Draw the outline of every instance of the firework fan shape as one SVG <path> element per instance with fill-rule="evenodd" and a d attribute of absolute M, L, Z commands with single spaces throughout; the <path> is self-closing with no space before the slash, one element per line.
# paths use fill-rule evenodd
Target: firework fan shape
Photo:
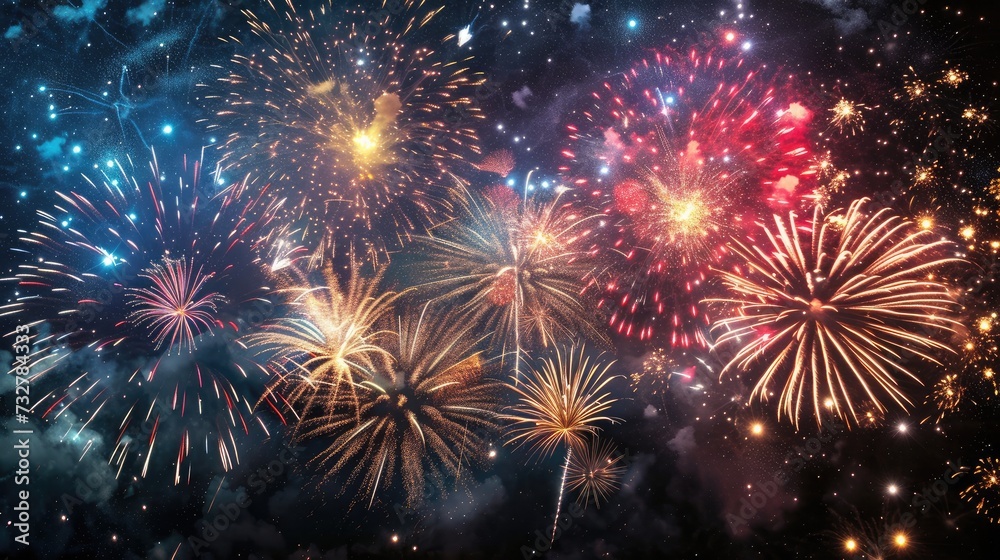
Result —
<path fill-rule="evenodd" d="M 244 338 L 243 343 L 266 362 L 273 379 L 271 386 L 262 400 L 277 412 L 279 406 L 290 407 L 293 414 L 298 417 L 307 410 L 315 415 L 315 408 L 329 406 L 329 414 L 340 405 L 339 397 L 342 390 L 351 398 L 356 398 L 355 389 L 357 383 L 372 377 L 379 359 L 385 356 L 384 339 L 392 333 L 379 327 L 392 310 L 392 305 L 399 294 L 379 291 L 382 280 L 381 271 L 370 277 L 364 276 L 358 264 L 353 264 L 346 282 L 342 281 L 329 264 L 322 272 L 322 283 L 314 288 L 307 275 L 293 268 L 284 273 L 284 282 L 291 285 L 282 290 L 290 300 L 293 314 L 269 322 Z"/>
<path fill-rule="evenodd" d="M 456 306 L 462 314 L 495 334 L 494 341 L 500 343 L 505 351 L 512 348 L 519 350 L 528 345 L 550 346 L 557 340 L 582 334 L 593 340 L 603 341 L 604 337 L 596 327 L 593 315 L 585 308 L 580 295 L 591 266 L 588 256 L 591 249 L 590 235 L 594 226 L 594 217 L 582 213 L 560 196 L 546 202 L 518 201 L 503 202 L 503 196 L 496 194 L 491 198 L 467 197 L 467 218 L 442 226 L 435 236 L 421 239 L 427 258 L 422 270 L 427 280 L 419 287 Z"/>
<path fill-rule="evenodd" d="M 621 462 L 621 457 L 613 444 L 593 438 L 589 443 L 569 460 L 567 471 L 567 489 L 578 493 L 577 501 L 586 505 L 592 503 L 600 509 L 601 501 L 606 502 L 619 487 L 619 481 L 627 468 Z"/>
<path fill-rule="evenodd" d="M 777 84 L 770 72 L 752 68 L 743 59 L 694 48 L 685 53 L 665 49 L 644 60 L 614 80 L 605 81 L 592 95 L 592 105 L 576 112 L 567 126 L 568 142 L 560 172 L 607 216 L 610 254 L 593 287 L 604 296 L 602 303 L 613 310 L 610 324 L 619 334 L 647 339 L 664 332 L 671 346 L 707 346 L 703 333 L 709 320 L 700 304 L 710 266 L 720 266 L 729 234 L 740 231 L 741 223 L 752 223 L 756 211 L 767 206 L 797 206 L 811 198 L 817 172 L 807 133 L 811 112 L 796 101 L 791 82 Z"/>
<path fill-rule="evenodd" d="M 216 84 L 224 91 L 208 95 L 221 105 L 209 128 L 231 131 L 222 145 L 224 166 L 259 170 L 266 180 L 294 186 L 293 201 L 285 217 L 300 240 L 324 250 L 336 243 L 356 246 L 359 252 L 383 254 L 387 246 L 399 246 L 408 236 L 449 215 L 452 196 L 448 170 L 480 151 L 472 123 L 481 117 L 469 96 L 484 80 L 467 68 L 465 59 L 451 60 L 429 47 L 410 45 L 424 39 L 425 27 L 443 8 L 429 9 L 419 0 L 352 6 L 326 1 L 307 8 L 290 1 L 283 6 L 270 2 L 270 10 L 260 13 L 245 11 L 251 30 L 268 45 L 262 51 L 235 55 L 231 71 Z M 385 239 L 375 238 L 375 231 L 384 232 Z M 441 38 L 425 38 L 440 44 Z"/>
<path fill-rule="evenodd" d="M 257 253 L 280 204 L 265 192 L 248 195 L 245 181 L 224 187 L 218 175 L 203 181 L 200 161 L 183 161 L 175 185 L 165 181 L 169 174 L 160 170 L 154 152 L 147 179 L 141 181 L 130 160 L 128 166 L 113 162 L 100 181 L 88 178 L 84 189 L 56 194 L 62 201 L 50 210 L 39 211 L 39 228 L 21 236 L 24 252 L 33 255 L 9 280 L 17 282 L 22 296 L 3 313 L 31 318 L 34 327 L 45 323 L 53 334 L 34 380 L 46 394 L 34 404 L 42 417 L 53 421 L 63 418 L 76 424 L 71 429 L 79 433 L 99 415 L 122 414 L 111 460 L 120 474 L 137 460 L 143 475 L 164 464 L 165 437 L 177 438 L 173 458 L 175 484 L 190 475 L 194 450 L 218 451 L 218 464 L 226 471 L 238 461 L 237 437 L 258 423 L 253 406 L 259 394 L 257 368 L 246 369 L 236 362 L 229 346 L 233 333 L 245 327 L 243 312 L 252 305 L 269 303 L 266 271 Z M 73 350 L 96 353 L 108 363 L 97 371 L 82 371 L 69 359 Z M 110 361 L 113 357 L 142 362 L 120 371 Z M 214 351 L 203 353 L 195 347 L 199 338 Z"/>
<path fill-rule="evenodd" d="M 765 400 L 776 384 L 782 384 L 778 414 L 789 417 L 798 427 L 804 404 L 811 407 L 819 424 L 823 407 L 845 420 L 859 425 L 858 409 L 867 402 L 884 412 L 886 398 L 905 408 L 910 402 L 900 385 L 900 377 L 921 382 L 905 365 L 904 352 L 937 364 L 934 353 L 952 349 L 931 336 L 954 333 L 956 301 L 946 285 L 930 278 L 934 272 L 961 259 L 941 256 L 951 244 L 915 227 L 884 209 L 866 215 L 866 198 L 853 202 L 846 212 L 824 216 L 817 207 L 810 228 L 801 229 L 793 212 L 786 221 L 775 215 L 774 229 L 764 228 L 765 244 L 750 245 L 734 240 L 731 248 L 748 264 L 744 274 L 720 272 L 731 296 L 717 301 L 729 304 L 733 314 L 718 321 L 713 328 L 721 333 L 717 346 L 739 345 L 722 374 L 748 370 L 760 376 L 751 395 Z"/>
<path fill-rule="evenodd" d="M 358 482 L 361 490 L 354 502 L 364 500 L 370 509 L 380 492 L 401 483 L 411 507 L 420 504 L 427 482 L 444 491 L 448 478 L 459 479 L 464 465 L 482 465 L 487 458 L 488 434 L 496 429 L 499 384 L 488 377 L 488 365 L 474 347 L 478 341 L 469 337 L 467 329 L 457 328 L 455 318 L 428 312 L 426 305 L 420 315 L 399 318 L 395 335 L 386 339 L 383 350 L 372 376 L 356 384 L 356 401 L 348 397 L 348 392 L 325 389 L 320 392 L 329 401 L 314 409 L 307 409 L 300 419 L 298 439 L 329 439 L 328 445 L 312 460 L 328 469 L 326 479 L 345 474 L 349 488 Z"/>
<path fill-rule="evenodd" d="M 970 485 L 960 493 L 961 497 L 976 507 L 977 513 L 984 516 L 994 523 L 1000 523 L 1000 517 L 997 512 L 1000 505 L 1000 460 L 993 458 L 984 458 L 979 460 L 971 470 L 966 467 L 954 476 L 966 475 L 972 478 Z"/>
<path fill-rule="evenodd" d="M 612 398 L 606 387 L 616 376 L 609 376 L 608 372 L 615 362 L 602 363 L 589 357 L 584 346 L 564 348 L 556 346 L 554 357 L 542 358 L 539 368 L 533 370 L 524 383 L 509 385 L 519 400 L 503 418 L 510 423 L 508 443 L 522 445 L 530 443 L 532 453 L 539 453 L 542 457 L 550 455 L 561 445 L 571 449 L 583 449 L 587 443 L 587 438 L 596 435 L 598 429 L 595 424 L 605 421 L 614 423 L 618 419 L 604 415 L 617 399 Z"/>

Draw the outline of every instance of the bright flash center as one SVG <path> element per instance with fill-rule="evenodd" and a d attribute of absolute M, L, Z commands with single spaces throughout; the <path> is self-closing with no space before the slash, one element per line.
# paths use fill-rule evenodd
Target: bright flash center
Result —
<path fill-rule="evenodd" d="M 354 142 L 359 152 L 365 153 L 370 152 L 377 148 L 378 145 L 375 139 L 374 139 L 366 133 L 362 133 L 354 137 Z"/>
<path fill-rule="evenodd" d="M 670 205 L 669 214 L 670 221 L 673 222 L 675 228 L 679 229 L 684 235 L 699 234 L 705 234 L 704 222 L 709 212 L 701 201 L 696 196 L 684 199 L 676 200 Z"/>

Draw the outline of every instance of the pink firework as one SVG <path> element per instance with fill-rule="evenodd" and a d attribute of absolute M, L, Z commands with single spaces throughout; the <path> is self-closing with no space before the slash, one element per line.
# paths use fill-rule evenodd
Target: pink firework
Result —
<path fill-rule="evenodd" d="M 137 326 L 144 326 L 150 330 L 158 350 L 169 337 L 168 353 L 174 349 L 192 351 L 195 347 L 195 337 L 206 331 L 210 332 L 216 320 L 217 304 L 226 298 L 215 292 L 203 293 L 204 284 L 213 276 L 202 274 L 202 270 L 194 271 L 193 266 L 182 260 L 166 260 L 163 264 L 157 263 L 139 276 L 153 282 L 150 288 L 129 288 L 129 304 L 136 309 L 129 314 L 129 319 Z"/>
<path fill-rule="evenodd" d="M 596 273 L 590 287 L 603 295 L 602 305 L 610 308 L 610 324 L 619 334 L 643 339 L 664 338 L 673 346 L 707 345 L 703 334 L 710 321 L 699 302 L 704 298 L 710 267 L 728 267 L 726 241 L 769 207 L 798 206 L 810 202 L 816 173 L 809 137 L 810 111 L 797 102 L 791 77 L 780 81 L 775 73 L 751 65 L 741 58 L 693 49 L 686 54 L 670 50 L 659 51 L 616 78 L 602 83 L 592 94 L 589 106 L 575 113 L 567 125 L 568 141 L 560 171 L 568 182 L 581 191 L 587 203 L 597 206 L 606 216 L 607 247 L 606 267 Z"/>

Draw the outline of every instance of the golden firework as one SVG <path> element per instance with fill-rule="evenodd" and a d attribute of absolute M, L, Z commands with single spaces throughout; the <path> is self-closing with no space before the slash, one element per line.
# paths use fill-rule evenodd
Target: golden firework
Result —
<path fill-rule="evenodd" d="M 567 470 L 567 490 L 578 491 L 577 501 L 586 505 L 594 503 L 599 509 L 602 501 L 606 502 L 611 495 L 619 489 L 619 481 L 626 469 L 614 445 L 609 442 L 602 442 L 593 437 L 583 449 L 571 457 Z"/>
<path fill-rule="evenodd" d="M 928 401 L 933 402 L 937 409 L 938 413 L 934 419 L 935 423 L 939 423 L 948 414 L 952 414 L 958 412 L 965 394 L 966 388 L 964 384 L 957 374 L 947 374 L 934 384 L 933 390 L 928 397 Z M 928 417 L 925 421 L 930 420 Z"/>
<path fill-rule="evenodd" d="M 983 124 L 989 120 L 988 114 L 984 108 L 968 107 L 962 111 L 962 118 L 973 124 Z"/>
<path fill-rule="evenodd" d="M 775 231 L 764 227 L 767 243 L 761 246 L 732 241 L 733 250 L 748 263 L 742 274 L 719 271 L 732 297 L 714 301 L 730 305 L 732 313 L 712 327 L 722 332 L 717 344 L 739 343 L 740 349 L 724 368 L 723 374 L 737 370 L 761 372 L 752 394 L 765 401 L 776 383 L 782 383 L 778 416 L 786 415 L 798 426 L 804 403 L 811 403 L 817 423 L 821 422 L 821 402 L 832 400 L 831 410 L 847 421 L 859 424 L 858 410 L 866 401 L 883 411 L 885 397 L 904 408 L 911 403 L 900 385 L 900 378 L 921 381 L 904 365 L 903 352 L 937 364 L 934 352 L 953 350 L 947 345 L 934 339 L 932 335 L 954 333 L 956 304 L 952 291 L 933 276 L 934 270 L 963 260 L 941 255 L 951 244 L 890 214 L 886 208 L 866 216 L 864 198 L 851 204 L 840 227 L 831 227 L 820 208 L 816 209 L 808 235 L 803 232 L 793 212 L 786 221 L 775 215 Z"/>
<path fill-rule="evenodd" d="M 487 377 L 487 365 L 475 347 L 476 342 L 454 317 L 428 313 L 426 306 L 422 313 L 398 319 L 396 335 L 387 339 L 375 369 L 370 377 L 356 384 L 358 407 L 343 392 L 324 395 L 330 402 L 315 414 L 303 416 L 298 439 L 333 438 L 313 460 L 327 469 L 326 479 L 345 475 L 348 484 L 359 481 L 370 509 L 380 489 L 401 483 L 407 495 L 407 505 L 413 507 L 421 503 L 426 484 L 434 484 L 439 491 L 445 492 L 447 477 L 458 477 L 464 464 L 484 464 L 488 455 L 487 435 L 497 427 L 498 393 L 500 384 Z"/>
<path fill-rule="evenodd" d="M 596 318 L 581 302 L 580 294 L 590 267 L 587 260 L 593 216 L 582 213 L 558 197 L 546 203 L 492 201 L 470 195 L 467 201 L 468 216 L 465 221 L 446 224 L 435 236 L 422 238 L 428 257 L 423 270 L 428 279 L 419 287 L 438 294 L 436 298 L 456 305 L 465 318 L 494 332 L 494 340 L 507 348 L 520 349 L 529 344 L 552 345 L 556 340 L 582 335 L 601 342 L 606 339 L 595 326 Z"/>
<path fill-rule="evenodd" d="M 968 79 L 968 74 L 965 72 L 957 68 L 952 68 L 945 70 L 939 82 L 943 85 L 954 87 L 958 86 Z"/>
<path fill-rule="evenodd" d="M 260 170 L 264 180 L 291 187 L 286 221 L 295 223 L 301 241 L 321 249 L 354 243 L 359 251 L 382 255 L 432 224 L 451 217 L 453 192 L 449 171 L 480 152 L 474 124 L 483 116 L 470 97 L 485 79 L 468 68 L 469 56 L 452 59 L 412 36 L 425 33 L 444 6 L 430 7 L 420 0 L 404 0 L 353 7 L 329 0 L 308 3 L 268 1 L 268 8 L 259 12 L 244 10 L 250 29 L 265 46 L 250 52 L 234 37 L 226 38 L 238 50 L 227 72 L 205 97 L 219 106 L 209 127 L 230 130 L 221 145 L 223 170 L 242 166 Z"/>
<path fill-rule="evenodd" d="M 865 120 L 862 112 L 867 106 L 842 98 L 830 110 L 833 114 L 830 122 L 842 132 L 847 131 L 853 135 L 858 131 L 864 131 Z"/>
<path fill-rule="evenodd" d="M 983 392 L 977 391 L 978 395 L 983 395 L 987 398 L 996 397 L 999 393 L 996 375 L 996 365 L 1000 359 L 1000 338 L 995 327 L 998 320 L 998 315 L 996 312 L 972 318 L 967 337 L 961 347 L 961 362 L 964 366 L 964 376 L 970 386 L 981 388 Z"/>
<path fill-rule="evenodd" d="M 665 348 L 655 348 L 643 361 L 643 371 L 630 374 L 630 382 L 633 392 L 637 393 L 642 389 L 646 389 L 651 395 L 666 395 L 670 385 L 669 381 L 675 370 L 679 369 L 677 362 L 670 356 Z"/>
<path fill-rule="evenodd" d="M 379 358 L 387 354 L 382 345 L 391 332 L 377 328 L 378 323 L 389 313 L 398 294 L 392 292 L 380 293 L 381 272 L 370 278 L 363 276 L 357 266 L 353 266 L 346 282 L 341 281 L 329 265 L 322 273 L 324 284 L 314 288 L 304 279 L 295 279 L 293 271 L 284 278 L 298 284 L 284 291 L 290 295 L 294 315 L 280 318 L 264 325 L 262 329 L 245 337 L 245 343 L 259 355 L 266 355 L 274 381 L 265 398 L 270 398 L 277 391 L 299 417 L 316 406 L 325 407 L 335 405 L 336 397 L 343 388 L 352 396 L 358 380 L 371 378 Z"/>
<path fill-rule="evenodd" d="M 972 469 L 965 467 L 956 476 L 966 475 L 972 478 L 970 485 L 960 493 L 961 497 L 975 506 L 977 512 L 995 523 L 1000 523 L 1000 476 L 1000 459 L 990 458 L 981 458 Z"/>
<path fill-rule="evenodd" d="M 533 368 L 526 382 L 508 385 L 520 399 L 503 418 L 512 423 L 508 443 L 522 445 L 530 442 L 532 452 L 545 456 L 552 454 L 560 445 L 572 449 L 583 449 L 589 437 L 596 435 L 598 429 L 595 424 L 605 421 L 614 423 L 618 420 L 605 414 L 617 399 L 612 398 L 607 386 L 616 376 L 609 376 L 608 372 L 615 362 L 603 363 L 588 356 L 584 346 L 560 349 L 557 345 L 554 356 L 542 359 L 540 368 Z"/>
<path fill-rule="evenodd" d="M 1000 202 L 1000 178 L 993 178 L 987 186 L 987 192 L 992 196 L 994 200 Z M 996 171 L 1000 172 L 1000 168 Z"/>

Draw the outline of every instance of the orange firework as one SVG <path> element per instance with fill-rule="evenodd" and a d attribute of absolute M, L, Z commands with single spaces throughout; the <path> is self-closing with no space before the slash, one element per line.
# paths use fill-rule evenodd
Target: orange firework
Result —
<path fill-rule="evenodd" d="M 966 475 L 972 479 L 968 487 L 960 493 L 961 497 L 975 506 L 977 512 L 995 523 L 1000 523 L 1000 517 L 998 513 L 1000 506 L 1000 459 L 990 458 L 983 458 L 971 469 L 965 467 L 955 476 Z"/>

